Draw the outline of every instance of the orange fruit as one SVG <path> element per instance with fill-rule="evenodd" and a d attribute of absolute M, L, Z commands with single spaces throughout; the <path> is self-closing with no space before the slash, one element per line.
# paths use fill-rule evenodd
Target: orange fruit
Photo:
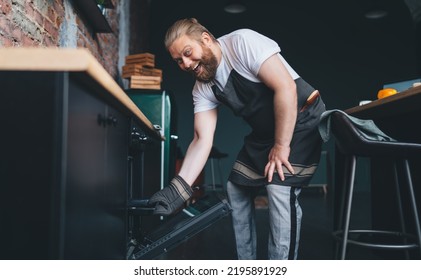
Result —
<path fill-rule="evenodd" d="M 397 90 L 392 88 L 385 88 L 380 90 L 379 90 L 377 95 L 378 99 L 380 99 L 393 95 L 397 93 Z"/>

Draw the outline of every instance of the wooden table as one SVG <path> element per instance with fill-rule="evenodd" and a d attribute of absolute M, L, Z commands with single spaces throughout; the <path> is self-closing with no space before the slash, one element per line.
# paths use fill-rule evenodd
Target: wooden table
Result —
<path fill-rule="evenodd" d="M 373 119 L 378 126 L 386 133 L 400 141 L 421 143 L 421 132 L 416 124 L 421 118 L 420 114 L 421 110 L 421 86 L 417 86 L 385 98 L 373 101 L 365 105 L 353 107 L 344 111 L 356 117 L 364 119 Z"/>

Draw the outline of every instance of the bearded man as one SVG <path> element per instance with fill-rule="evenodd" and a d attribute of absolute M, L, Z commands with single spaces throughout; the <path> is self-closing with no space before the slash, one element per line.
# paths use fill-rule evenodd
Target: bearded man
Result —
<path fill-rule="evenodd" d="M 192 74 L 197 79 L 192 91 L 194 107 L 194 137 L 186 153 L 181 169 L 169 185 L 152 196 L 148 203 L 155 206 L 155 214 L 169 215 L 179 210 L 192 195 L 191 185 L 199 175 L 205 165 L 212 147 L 217 120 L 217 109 L 220 104 L 228 106 L 236 116 L 241 117 L 251 127 L 252 132 L 244 138 L 244 142 L 231 171 L 227 184 L 227 193 L 232 209 L 233 225 L 236 241 L 238 259 L 256 259 L 256 234 L 254 210 L 254 199 L 261 190 L 267 191 L 270 229 L 268 247 L 268 259 L 297 259 L 302 213 L 298 200 L 302 187 L 307 185 L 314 174 L 320 158 L 322 142 L 317 128 L 319 123 L 320 116 L 326 109 L 319 92 L 298 75 L 280 53 L 280 48 L 275 41 L 250 29 L 239 29 L 216 39 L 211 33 L 194 18 L 178 20 L 168 29 L 165 39 L 165 45 L 171 56 L 181 69 Z"/>

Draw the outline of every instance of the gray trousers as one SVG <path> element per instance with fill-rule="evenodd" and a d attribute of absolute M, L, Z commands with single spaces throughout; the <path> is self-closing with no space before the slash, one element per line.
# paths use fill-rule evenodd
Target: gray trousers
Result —
<path fill-rule="evenodd" d="M 266 187 L 268 199 L 269 221 L 268 254 L 268 259 L 296 259 L 298 254 L 298 247 L 301 227 L 302 211 L 298 201 L 298 197 L 301 191 L 301 188 L 269 184 Z M 249 187 L 239 186 L 229 181 L 227 182 L 227 191 L 230 204 L 233 210 L 232 215 L 233 225 L 235 236 L 238 259 L 256 259 L 257 242 L 256 231 L 255 214 L 254 199 L 258 193 L 259 188 L 255 187 Z"/>

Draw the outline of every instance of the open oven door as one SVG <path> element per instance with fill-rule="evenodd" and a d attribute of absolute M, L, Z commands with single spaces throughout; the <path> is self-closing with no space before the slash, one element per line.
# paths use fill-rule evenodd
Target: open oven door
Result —
<path fill-rule="evenodd" d="M 208 192 L 195 202 L 191 204 L 173 216 L 165 220 L 160 225 L 144 235 L 135 247 L 132 248 L 132 252 L 127 259 L 155 259 L 205 229 L 213 224 L 217 221 L 229 215 L 232 210 L 225 196 L 216 192 Z"/>

